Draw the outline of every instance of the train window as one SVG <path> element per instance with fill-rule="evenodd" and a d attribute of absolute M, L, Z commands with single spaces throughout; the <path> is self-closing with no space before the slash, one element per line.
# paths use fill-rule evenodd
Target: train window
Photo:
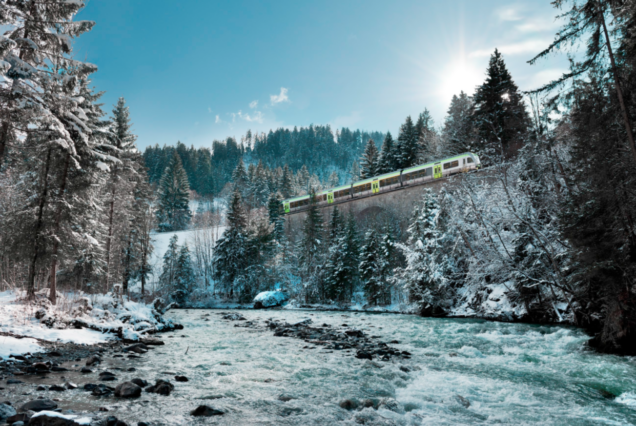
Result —
<path fill-rule="evenodd" d="M 460 166 L 459 165 L 458 159 L 454 161 L 448 163 L 444 163 L 444 170 L 456 167 Z"/>
<path fill-rule="evenodd" d="M 398 181 L 398 177 L 394 177 L 390 178 L 384 179 L 380 181 L 380 186 L 383 187 L 392 185 L 397 183 Z"/>
<path fill-rule="evenodd" d="M 472 163 L 475 161 L 470 157 L 468 157 L 467 160 L 468 163 Z"/>
<path fill-rule="evenodd" d="M 427 168 L 425 172 L 425 176 L 432 176 L 432 168 Z"/>

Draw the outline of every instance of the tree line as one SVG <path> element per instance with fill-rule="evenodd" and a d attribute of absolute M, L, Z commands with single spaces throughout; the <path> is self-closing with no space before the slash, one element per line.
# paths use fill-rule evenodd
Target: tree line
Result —
<path fill-rule="evenodd" d="M 114 281 L 126 285 L 135 278 L 144 283 L 149 273 L 148 258 L 151 251 L 150 231 L 153 227 L 152 194 L 143 160 L 135 146 L 128 109 L 123 98 L 119 100 L 108 117 L 99 100 L 103 94 L 92 87 L 90 77 L 97 69 L 94 65 L 75 59 L 72 52 L 72 40 L 91 30 L 94 24 L 90 21 L 73 21 L 74 17 L 84 5 L 82 1 L 51 0 L 46 2 L 1 2 L 0 25 L 4 31 L 0 39 L 0 218 L 0 282 L 5 286 L 26 288 L 28 298 L 33 298 L 36 290 L 48 285 L 50 302 L 55 303 L 59 283 L 83 290 L 106 291 Z"/>

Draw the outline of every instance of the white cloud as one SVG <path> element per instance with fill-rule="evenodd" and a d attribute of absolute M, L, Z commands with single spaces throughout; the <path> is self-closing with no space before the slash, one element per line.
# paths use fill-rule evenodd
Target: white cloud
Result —
<path fill-rule="evenodd" d="M 222 122 L 219 115 L 216 115 L 215 119 L 215 123 L 217 123 L 217 124 Z"/>
<path fill-rule="evenodd" d="M 531 54 L 537 54 L 543 50 L 551 43 L 551 39 L 532 39 L 521 42 L 505 45 L 497 47 L 501 53 L 508 55 Z M 496 47 L 491 47 L 493 48 L 474 51 L 469 54 L 469 57 L 489 57 L 494 51 Z"/>
<path fill-rule="evenodd" d="M 248 122 L 252 122 L 263 123 L 263 116 L 261 112 L 259 111 L 255 111 L 255 113 L 251 115 L 249 114 L 243 113 L 240 109 L 236 115 L 236 116 Z"/>
<path fill-rule="evenodd" d="M 539 32 L 550 31 L 554 31 L 560 27 L 561 23 L 556 20 L 547 18 L 548 19 L 540 19 L 538 18 L 529 20 L 515 27 L 519 31 L 523 33 Z"/>
<path fill-rule="evenodd" d="M 523 19 L 520 15 L 520 6 L 511 6 L 509 7 L 503 8 L 496 11 L 497 17 L 498 15 L 499 20 L 504 21 L 517 21 Z"/>
<path fill-rule="evenodd" d="M 287 94 L 288 93 L 288 89 L 283 87 L 281 87 L 279 95 L 272 95 L 270 96 L 271 104 L 274 105 L 284 102 L 290 102 L 290 101 Z"/>
<path fill-rule="evenodd" d="M 252 109 L 256 108 L 258 105 L 258 100 L 255 100 L 249 103 L 249 107 Z"/>
<path fill-rule="evenodd" d="M 528 89 L 534 89 L 544 85 L 561 77 L 564 73 L 568 72 L 568 69 L 554 68 L 553 69 L 549 69 L 538 72 L 531 77 L 528 83 Z"/>

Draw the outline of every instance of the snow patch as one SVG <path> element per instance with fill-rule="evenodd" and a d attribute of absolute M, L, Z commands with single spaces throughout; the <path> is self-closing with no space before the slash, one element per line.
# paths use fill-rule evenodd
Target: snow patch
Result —
<path fill-rule="evenodd" d="M 80 418 L 76 415 L 65 415 L 57 412 L 51 411 L 41 411 L 35 414 L 30 418 L 35 418 L 44 416 L 48 417 L 59 418 L 72 421 L 77 424 L 82 425 L 90 425 L 92 420 L 91 418 L 86 417 Z"/>
<path fill-rule="evenodd" d="M 288 296 L 281 291 L 266 291 L 258 294 L 254 299 L 254 304 L 260 302 L 261 306 L 265 308 L 269 307 L 280 306 L 289 299 Z"/>
<path fill-rule="evenodd" d="M 0 336 L 0 359 L 5 359 L 12 355 L 16 355 L 39 352 L 42 348 L 35 339 L 27 338 L 18 339 L 11 336 Z"/>

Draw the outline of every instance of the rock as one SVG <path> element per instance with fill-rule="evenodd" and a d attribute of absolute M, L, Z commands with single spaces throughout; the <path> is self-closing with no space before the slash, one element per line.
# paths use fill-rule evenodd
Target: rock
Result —
<path fill-rule="evenodd" d="M 143 354 L 147 353 L 148 349 L 148 348 L 145 344 L 141 343 L 137 343 L 122 349 L 126 352 L 132 352 L 136 353 Z"/>
<path fill-rule="evenodd" d="M 118 385 L 115 389 L 115 393 L 114 393 L 116 397 L 127 398 L 133 398 L 141 396 L 141 387 L 134 383 L 130 382 L 125 382 Z"/>
<path fill-rule="evenodd" d="M 364 333 L 360 330 L 346 330 L 345 333 L 346 335 L 356 337 L 364 337 Z"/>
<path fill-rule="evenodd" d="M 364 351 L 357 351 L 356 355 L 355 357 L 359 359 L 365 359 L 372 360 L 373 356 L 369 353 Z"/>
<path fill-rule="evenodd" d="M 148 382 L 139 378 L 135 378 L 129 381 L 133 383 L 136 385 L 142 388 L 144 388 L 148 386 Z"/>
<path fill-rule="evenodd" d="M 206 405 L 201 405 L 189 413 L 193 416 L 203 416 L 207 417 L 226 414 L 224 412 L 213 408 Z"/>
<path fill-rule="evenodd" d="M 344 409 L 348 410 L 352 410 L 357 409 L 359 405 L 357 401 L 350 399 L 345 399 L 339 403 L 339 406 Z"/>
<path fill-rule="evenodd" d="M 97 396 L 105 396 L 109 395 L 114 392 L 115 389 L 106 385 L 102 384 L 95 386 L 92 390 L 92 395 Z"/>
<path fill-rule="evenodd" d="M 16 412 L 15 408 L 9 405 L 5 404 L 0 404 L 0 423 L 4 422 L 6 419 L 16 414 Z"/>
<path fill-rule="evenodd" d="M 75 389 L 78 387 L 75 383 L 70 382 L 66 382 L 68 383 L 65 383 L 65 387 L 70 390 Z"/>
<path fill-rule="evenodd" d="M 36 388 L 36 391 L 46 391 L 49 389 L 46 386 L 40 385 Z"/>
<path fill-rule="evenodd" d="M 54 415 L 52 412 L 51 415 L 45 414 L 37 416 L 33 416 L 29 421 L 29 426 L 77 426 L 78 424 L 71 419 L 59 416 Z"/>
<path fill-rule="evenodd" d="M 120 420 L 113 416 L 109 416 L 106 420 L 106 426 L 128 426 L 127 423 L 124 422 Z"/>
<path fill-rule="evenodd" d="M 174 385 L 167 381 L 160 379 L 156 381 L 155 385 L 147 387 L 144 391 L 151 393 L 156 393 L 162 395 L 168 396 L 174 388 Z"/>
<path fill-rule="evenodd" d="M 138 421 L 137 426 L 151 426 L 148 423 L 144 422 L 139 422 Z"/>
<path fill-rule="evenodd" d="M 54 391 L 59 392 L 67 390 L 65 389 L 67 388 L 57 385 L 53 385 L 49 387 L 50 392 L 51 391 Z"/>
<path fill-rule="evenodd" d="M 45 411 L 52 411 L 57 409 L 58 405 L 53 401 L 49 399 L 36 399 L 38 400 L 33 400 L 26 403 L 21 406 L 19 410 L 21 412 L 32 411 L 36 412 Z"/>
<path fill-rule="evenodd" d="M 42 362 L 39 362 L 35 363 L 31 366 L 38 372 L 45 372 L 50 370 L 50 368 L 51 368 L 49 364 Z"/>
<path fill-rule="evenodd" d="M 460 395 L 455 395 L 455 399 L 462 405 L 466 408 L 470 408 L 470 404 L 469 400 Z"/>
<path fill-rule="evenodd" d="M 61 367 L 57 366 L 53 366 L 52 368 L 51 366 L 51 371 L 56 372 L 63 372 L 68 371 L 68 369 Z"/>
<path fill-rule="evenodd" d="M 379 402 L 380 403 L 378 407 L 378 408 L 382 408 L 388 410 L 399 413 L 400 413 L 404 412 L 402 407 L 395 399 L 391 398 L 386 398 Z"/>
<path fill-rule="evenodd" d="M 94 355 L 90 357 L 89 357 L 86 362 L 86 366 L 90 366 L 101 363 L 101 359 L 99 356 L 95 355 Z"/>
<path fill-rule="evenodd" d="M 399 369 L 404 372 L 407 373 L 411 371 L 408 367 L 404 366 L 400 366 Z"/>
<path fill-rule="evenodd" d="M 287 402 L 291 400 L 297 399 L 298 398 L 288 395 L 283 394 L 278 397 L 278 400 L 285 402 Z"/>
<path fill-rule="evenodd" d="M 14 379 L 10 379 L 5 382 L 8 384 L 19 384 L 23 383 L 22 381 Z"/>
<path fill-rule="evenodd" d="M 9 424 L 14 425 L 19 422 L 21 422 L 24 424 L 28 422 L 31 417 L 31 413 L 19 413 L 11 416 L 6 419 L 6 422 Z"/>
<path fill-rule="evenodd" d="M 112 381 L 116 380 L 116 378 L 114 374 L 110 372 L 106 371 L 99 373 L 99 377 L 101 381 Z"/>
<path fill-rule="evenodd" d="M 136 368 L 132 367 L 129 368 L 125 371 L 132 372 L 136 371 Z"/>
<path fill-rule="evenodd" d="M 289 300 L 289 297 L 281 291 L 266 291 L 258 294 L 253 300 L 254 304 L 254 309 L 260 309 L 274 307 L 282 305 Z"/>
<path fill-rule="evenodd" d="M 87 391 L 91 391 L 98 386 L 96 384 L 88 383 L 86 384 L 85 384 L 83 388 Z"/>
<path fill-rule="evenodd" d="M 174 377 L 175 381 L 180 382 L 187 382 L 189 381 L 187 377 L 178 375 Z"/>
<path fill-rule="evenodd" d="M 35 318 L 39 320 L 40 320 L 45 317 L 47 313 L 45 309 L 43 308 L 39 308 L 35 313 Z"/>
<path fill-rule="evenodd" d="M 80 371 L 82 373 L 88 374 L 89 373 L 93 373 L 93 370 L 87 367 L 82 367 Z"/>
<path fill-rule="evenodd" d="M 378 406 L 378 400 L 366 399 L 362 402 L 362 407 L 365 408 L 372 408 L 376 409 Z"/>

